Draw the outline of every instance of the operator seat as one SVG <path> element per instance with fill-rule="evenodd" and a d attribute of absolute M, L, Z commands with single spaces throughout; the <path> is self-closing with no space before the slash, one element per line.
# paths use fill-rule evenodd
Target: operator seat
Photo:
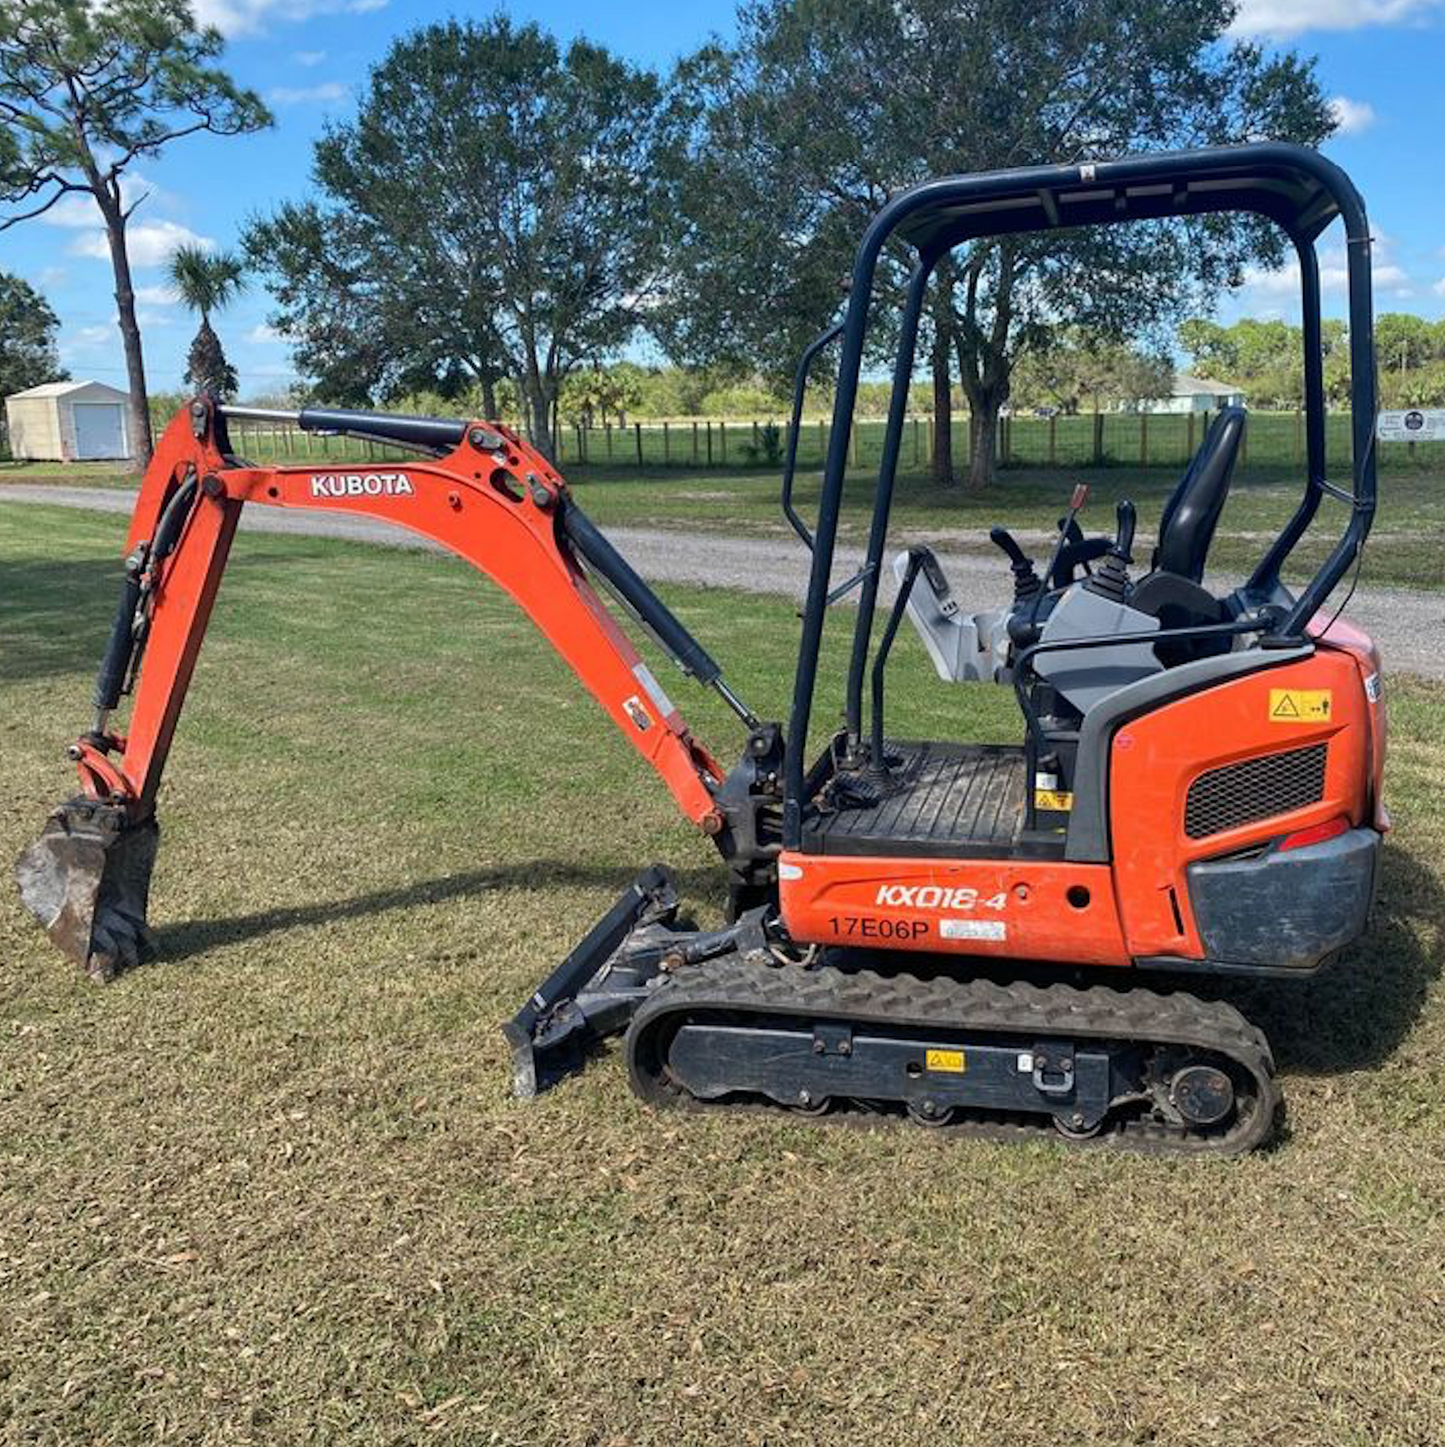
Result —
<path fill-rule="evenodd" d="M 1229 614 L 1225 605 L 1202 586 L 1206 560 L 1230 486 L 1248 415 L 1243 407 L 1222 408 L 1164 510 L 1150 572 L 1135 586 L 1129 601 L 1133 608 L 1158 619 L 1162 631 L 1227 621 Z M 1231 648 L 1229 638 L 1164 640 L 1154 650 L 1166 667 Z"/>
<path fill-rule="evenodd" d="M 1240 407 L 1222 408 L 1161 515 L 1157 544 L 1152 559 L 1152 568 L 1202 584 L 1205 562 L 1230 486 L 1246 423 L 1246 410 Z"/>

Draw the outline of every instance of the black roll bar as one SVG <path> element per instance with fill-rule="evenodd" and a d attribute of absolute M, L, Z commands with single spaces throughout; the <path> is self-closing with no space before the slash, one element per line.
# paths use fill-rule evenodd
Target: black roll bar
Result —
<path fill-rule="evenodd" d="M 849 749 L 855 748 L 862 736 L 862 704 L 863 682 L 869 652 L 898 459 L 905 420 L 922 305 L 930 278 L 940 257 L 931 253 L 921 257 L 911 276 L 902 317 L 889 411 L 874 498 L 874 509 L 864 567 L 868 571 L 860 597 L 847 685 L 846 721 Z"/>
<path fill-rule="evenodd" d="M 894 196 L 871 220 L 855 256 L 812 559 L 789 727 L 785 773 L 784 848 L 800 847 L 806 792 L 807 741 L 847 460 L 847 451 L 878 259 L 888 239 L 898 232 L 918 250 L 921 265 L 970 239 L 1069 227 L 1219 212 L 1252 212 L 1276 221 L 1290 237 L 1300 255 L 1304 308 L 1309 316 L 1306 346 L 1319 353 L 1319 291 L 1313 241 L 1337 216 L 1344 222 L 1347 244 L 1354 443 L 1351 518 L 1341 539 L 1289 612 L 1269 627 L 1278 640 L 1297 638 L 1357 557 L 1373 518 L 1376 487 L 1373 441 L 1376 406 L 1368 225 L 1363 203 L 1344 171 L 1311 149 L 1283 143 L 1268 142 L 1063 166 L 1044 166 L 944 178 L 924 183 Z M 1306 404 L 1311 408 L 1308 493 L 1256 577 L 1274 575 L 1308 524 L 1325 491 L 1322 371 L 1306 362 Z M 893 479 L 880 476 L 870 541 L 885 538 Z M 849 673 L 849 728 L 856 739 L 861 718 L 861 666 Z M 872 606 L 856 620 L 854 658 L 866 658 L 871 638 Z"/>
<path fill-rule="evenodd" d="M 787 446 L 781 492 L 781 508 L 787 520 L 803 543 L 811 551 L 814 545 L 812 535 L 793 506 L 792 496 L 802 415 L 810 370 L 814 360 L 843 331 L 843 322 L 838 322 L 816 337 L 803 351 L 795 374 L 790 433 Z"/>

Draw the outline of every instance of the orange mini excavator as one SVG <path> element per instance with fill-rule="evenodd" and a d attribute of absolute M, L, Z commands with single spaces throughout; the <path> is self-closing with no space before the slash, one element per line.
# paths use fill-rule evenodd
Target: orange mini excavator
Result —
<path fill-rule="evenodd" d="M 16 866 L 24 900 L 64 951 L 102 977 L 143 957 L 160 778 L 241 512 L 247 505 L 346 511 L 410 528 L 457 552 L 509 592 L 718 849 L 731 875 L 727 926 L 702 932 L 683 923 L 666 869 L 648 868 L 508 1023 L 518 1093 L 534 1094 L 574 1068 L 597 1039 L 624 1030 L 632 1084 L 652 1102 L 906 1116 L 923 1125 L 1017 1136 L 1038 1129 L 1154 1150 L 1239 1153 L 1268 1137 L 1280 1103 L 1267 1040 L 1230 1005 L 1132 983 L 1140 974 L 1305 977 L 1365 931 L 1386 817 L 1380 799 L 1385 726 L 1376 649 L 1326 606 L 1361 554 L 1375 507 L 1375 389 L 1368 221 L 1348 177 L 1312 150 L 1264 144 L 938 179 L 892 198 L 863 235 L 844 320 L 804 353 L 789 444 L 795 447 L 808 365 L 841 335 L 834 420 L 817 515 L 808 525 L 793 505 L 790 449 L 782 505 L 812 559 L 788 726 L 759 719 L 727 686 L 717 664 L 581 511 L 555 469 L 510 429 L 496 424 L 321 410 L 284 415 L 300 429 L 359 434 L 413 450 L 414 460 L 326 469 L 250 466 L 228 444 L 227 418 L 264 415 L 199 399 L 169 425 L 145 477 L 130 529 L 121 603 L 99 675 L 94 724 L 71 748 L 82 784 Z M 1247 212 L 1277 222 L 1295 245 L 1302 284 L 1307 473 L 1300 505 L 1241 587 L 1212 592 L 1205 567 L 1245 425 L 1241 410 L 1221 411 L 1164 509 L 1148 563 L 1133 559 L 1134 508 L 1122 503 L 1113 536 L 1084 536 L 1076 496 L 1041 572 L 1002 528 L 993 532 L 1013 575 L 1004 604 L 962 612 L 935 557 L 922 546 L 885 558 L 890 508 L 923 297 L 937 263 L 974 238 L 1225 212 Z M 913 247 L 865 563 L 851 579 L 831 578 L 848 442 L 878 259 L 890 239 Z M 1017 745 L 895 738 L 885 726 L 885 667 L 905 615 L 917 630 L 946 688 L 971 679 L 1012 689 L 1021 718 Z M 1337 219 L 1345 229 L 1353 406 L 1349 486 L 1328 478 L 1316 238 Z M 727 769 L 690 732 L 618 622 L 628 614 L 692 677 L 725 697 L 748 732 L 739 762 Z M 842 597 L 856 602 L 843 727 L 810 753 L 809 731 L 824 624 Z M 1323 504 L 1342 504 L 1342 531 L 1309 583 L 1292 592 L 1281 571 Z M 878 617 L 885 568 L 897 579 L 886 617 Z"/>

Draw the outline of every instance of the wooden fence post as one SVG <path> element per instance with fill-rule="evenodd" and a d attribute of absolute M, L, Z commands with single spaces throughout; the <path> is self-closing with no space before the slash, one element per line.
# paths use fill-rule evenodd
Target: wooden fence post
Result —
<path fill-rule="evenodd" d="M 697 420 L 693 420 L 691 425 L 692 435 L 692 461 L 695 466 L 699 461 L 699 432 Z"/>
<path fill-rule="evenodd" d="M 921 461 L 920 419 L 915 415 L 912 419 L 913 463 L 915 467 L 919 466 Z"/>
<path fill-rule="evenodd" d="M 727 452 L 726 425 L 724 420 L 720 420 L 719 427 L 720 451 L 720 458 L 721 462 L 725 467 L 727 460 Z"/>
<path fill-rule="evenodd" d="M 1048 464 L 1051 468 L 1057 466 L 1057 413 L 1051 413 L 1049 417 L 1048 452 Z"/>
<path fill-rule="evenodd" d="M 819 435 L 820 459 L 820 466 L 824 465 L 826 461 L 827 449 L 827 439 L 825 423 L 824 419 L 820 418 L 818 423 Z"/>
<path fill-rule="evenodd" d="M 1195 449 L 1195 417 L 1192 408 L 1187 415 L 1186 442 L 1186 456 L 1183 460 L 1187 463 L 1193 458 Z"/>
<path fill-rule="evenodd" d="M 850 437 L 849 441 L 850 465 L 855 468 L 858 466 L 858 425 L 855 417 L 850 424 Z"/>
<path fill-rule="evenodd" d="M 611 422 L 604 424 L 604 430 L 605 452 L 607 460 L 610 462 L 612 458 L 612 426 Z"/>
<path fill-rule="evenodd" d="M 751 423 L 752 443 L 755 455 L 759 449 L 759 440 L 758 425 L 756 419 L 753 419 Z"/>
<path fill-rule="evenodd" d="M 1104 438 L 1103 415 L 1096 409 L 1093 415 L 1093 461 L 1095 466 L 1101 466 L 1104 459 Z"/>
<path fill-rule="evenodd" d="M 1294 443 L 1294 461 L 1296 465 L 1301 465 L 1304 460 L 1304 438 L 1303 433 L 1304 415 L 1302 409 L 1297 409 L 1295 416 Z"/>
<path fill-rule="evenodd" d="M 637 466 L 641 467 L 643 464 L 642 430 L 640 421 L 634 423 Z"/>
<path fill-rule="evenodd" d="M 669 424 L 665 419 L 662 424 L 663 430 L 664 456 L 664 464 L 670 464 L 670 441 Z"/>
<path fill-rule="evenodd" d="M 706 433 L 706 461 L 709 468 L 713 463 L 713 445 L 711 424 L 710 420 L 705 423 Z"/>
<path fill-rule="evenodd" d="M 1140 427 L 1139 461 L 1141 466 L 1148 466 L 1148 411 L 1141 409 L 1139 413 Z"/>

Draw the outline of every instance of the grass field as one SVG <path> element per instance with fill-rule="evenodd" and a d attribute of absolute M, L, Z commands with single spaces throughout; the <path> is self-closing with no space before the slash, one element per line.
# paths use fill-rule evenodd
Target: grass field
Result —
<path fill-rule="evenodd" d="M 1236 1162 L 1154 1161 L 1040 1145 L 1011 1147 L 757 1118 L 659 1116 L 631 1097 L 615 1052 L 537 1103 L 512 1102 L 499 1025 L 645 862 L 667 859 L 708 918 L 721 874 L 656 783 L 513 607 L 458 563 L 317 539 L 239 538 L 161 797 L 164 841 L 151 904 L 164 958 L 105 989 L 86 984 L 0 891 L 0 1443 L 513 1444 L 1217 1444 L 1221 1447 L 1425 1447 L 1445 1439 L 1445 998 L 1439 977 L 1445 902 L 1445 690 L 1393 679 L 1390 799 L 1396 818 L 1373 936 L 1318 982 L 1227 992 L 1271 1032 L 1290 1102 L 1290 1129 L 1275 1150 Z M 4 509 L 0 522 L 0 854 L 12 858 L 72 784 L 62 746 L 82 725 L 116 586 L 124 520 L 57 509 Z M 798 628 L 787 603 L 671 589 L 666 596 L 766 712 L 783 708 Z M 1010 737 L 1018 728 L 1004 691 L 942 688 L 911 638 L 899 638 L 895 690 L 901 728 Z M 671 684 L 701 734 L 726 756 L 740 740 L 719 706 Z"/>

